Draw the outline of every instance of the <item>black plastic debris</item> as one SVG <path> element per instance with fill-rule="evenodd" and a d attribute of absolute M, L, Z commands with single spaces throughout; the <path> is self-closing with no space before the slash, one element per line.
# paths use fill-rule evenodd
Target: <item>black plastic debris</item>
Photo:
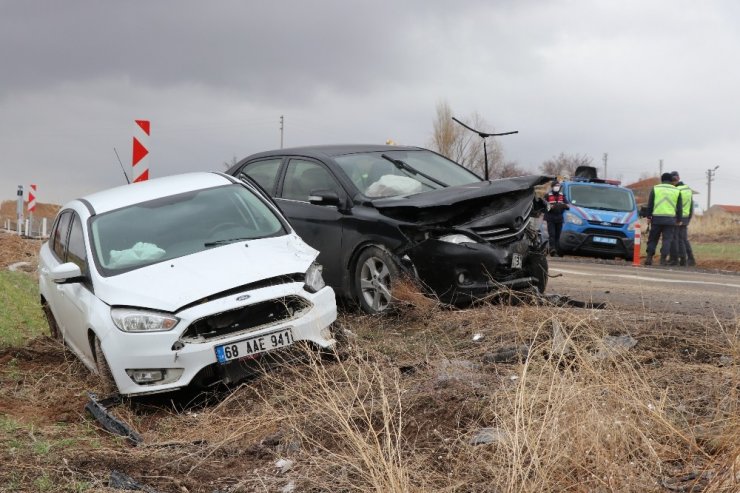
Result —
<path fill-rule="evenodd" d="M 121 403 L 121 398 L 118 394 L 99 401 L 94 393 L 88 392 L 90 401 L 86 404 L 85 409 L 89 413 L 108 431 L 114 434 L 126 437 L 132 445 L 136 446 L 142 443 L 142 437 L 134 431 L 126 424 L 111 414 L 107 409 Z"/>
<path fill-rule="evenodd" d="M 542 295 L 543 300 L 556 306 L 581 308 L 598 309 L 603 309 L 607 308 L 607 303 L 597 303 L 574 300 L 566 295 L 551 294 L 547 295 Z"/>
<path fill-rule="evenodd" d="M 147 493 L 158 493 L 157 490 L 135 480 L 126 474 L 116 470 L 111 470 L 108 486 L 111 488 L 129 491 L 143 491 Z"/>

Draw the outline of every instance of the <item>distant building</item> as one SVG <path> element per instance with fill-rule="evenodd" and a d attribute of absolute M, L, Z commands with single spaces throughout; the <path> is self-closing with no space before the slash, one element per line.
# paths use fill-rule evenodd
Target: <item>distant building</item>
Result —
<path fill-rule="evenodd" d="M 654 186 L 660 183 L 660 177 L 651 177 L 639 181 L 625 186 L 632 190 L 639 208 L 647 205 L 650 193 Z"/>
<path fill-rule="evenodd" d="M 737 218 L 740 218 L 740 205 L 725 205 L 715 204 L 708 209 L 707 214 L 712 215 L 725 215 Z"/>

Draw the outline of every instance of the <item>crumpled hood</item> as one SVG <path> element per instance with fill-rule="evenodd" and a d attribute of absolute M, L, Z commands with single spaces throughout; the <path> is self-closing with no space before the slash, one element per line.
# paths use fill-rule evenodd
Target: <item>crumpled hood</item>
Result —
<path fill-rule="evenodd" d="M 443 224 L 458 224 L 475 222 L 476 218 L 489 217 L 495 212 L 503 213 L 512 212 L 513 217 L 520 213 L 522 201 L 528 206 L 534 197 L 534 187 L 550 181 L 551 177 L 540 175 L 526 176 L 479 182 L 464 185 L 433 190 L 412 195 L 378 199 L 371 201 L 381 214 L 398 220 L 416 223 L 420 225 Z"/>
<path fill-rule="evenodd" d="M 173 312 L 190 303 L 233 288 L 276 276 L 305 272 L 319 253 L 306 244 L 295 234 L 285 236 L 240 242 L 213 248 L 194 254 L 162 262 L 107 278 L 96 278 L 95 293 L 101 300 L 110 305 L 131 306 Z"/>

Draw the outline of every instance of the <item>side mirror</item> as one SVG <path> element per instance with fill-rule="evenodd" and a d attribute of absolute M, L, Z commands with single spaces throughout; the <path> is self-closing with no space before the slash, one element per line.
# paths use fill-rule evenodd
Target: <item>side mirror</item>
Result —
<path fill-rule="evenodd" d="M 60 284 L 78 282 L 82 279 L 82 273 L 80 267 L 76 264 L 71 262 L 67 262 L 56 267 L 50 270 L 49 277 L 56 283 Z"/>
<path fill-rule="evenodd" d="M 324 189 L 319 190 L 312 190 L 308 198 L 310 203 L 316 205 L 332 205 L 339 206 L 341 202 L 339 196 L 336 191 Z"/>

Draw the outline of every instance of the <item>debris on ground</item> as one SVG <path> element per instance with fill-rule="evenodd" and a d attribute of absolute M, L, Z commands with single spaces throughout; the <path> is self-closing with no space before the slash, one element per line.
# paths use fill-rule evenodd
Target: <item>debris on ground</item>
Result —
<path fill-rule="evenodd" d="M 116 470 L 112 470 L 109 477 L 108 486 L 110 488 L 128 491 L 142 491 L 146 493 L 157 493 L 157 490 L 135 480 L 131 476 Z"/>
<path fill-rule="evenodd" d="M 529 355 L 529 346 L 523 345 L 508 347 L 500 349 L 492 353 L 488 353 L 484 354 L 482 359 L 485 364 L 498 363 L 517 363 L 527 359 Z"/>
<path fill-rule="evenodd" d="M 474 446 L 479 445 L 485 445 L 495 443 L 503 443 L 509 438 L 509 434 L 506 432 L 497 428 L 490 427 L 480 429 L 470 440 L 469 443 Z"/>
<path fill-rule="evenodd" d="M 294 461 L 289 459 L 282 459 L 282 458 L 278 460 L 274 464 L 281 474 L 284 474 L 290 470 L 294 465 Z"/>
<path fill-rule="evenodd" d="M 564 330 L 561 322 L 557 319 L 552 319 L 552 326 L 553 331 L 552 342 L 552 354 L 554 357 L 561 358 L 571 353 L 572 351 L 572 345 L 569 337 Z"/>
<path fill-rule="evenodd" d="M 605 336 L 602 340 L 603 345 L 600 347 L 598 352 L 594 356 L 595 359 L 600 360 L 617 356 L 627 351 L 637 345 L 638 341 L 629 335 L 623 335 L 619 336 Z"/>
<path fill-rule="evenodd" d="M 121 403 L 121 399 L 120 395 L 115 395 L 98 401 L 96 394 L 88 391 L 89 401 L 84 409 L 91 414 L 107 431 L 125 437 L 132 445 L 136 446 L 142 443 L 142 438 L 126 424 L 111 414 L 108 410 L 109 407 L 117 405 Z"/>

